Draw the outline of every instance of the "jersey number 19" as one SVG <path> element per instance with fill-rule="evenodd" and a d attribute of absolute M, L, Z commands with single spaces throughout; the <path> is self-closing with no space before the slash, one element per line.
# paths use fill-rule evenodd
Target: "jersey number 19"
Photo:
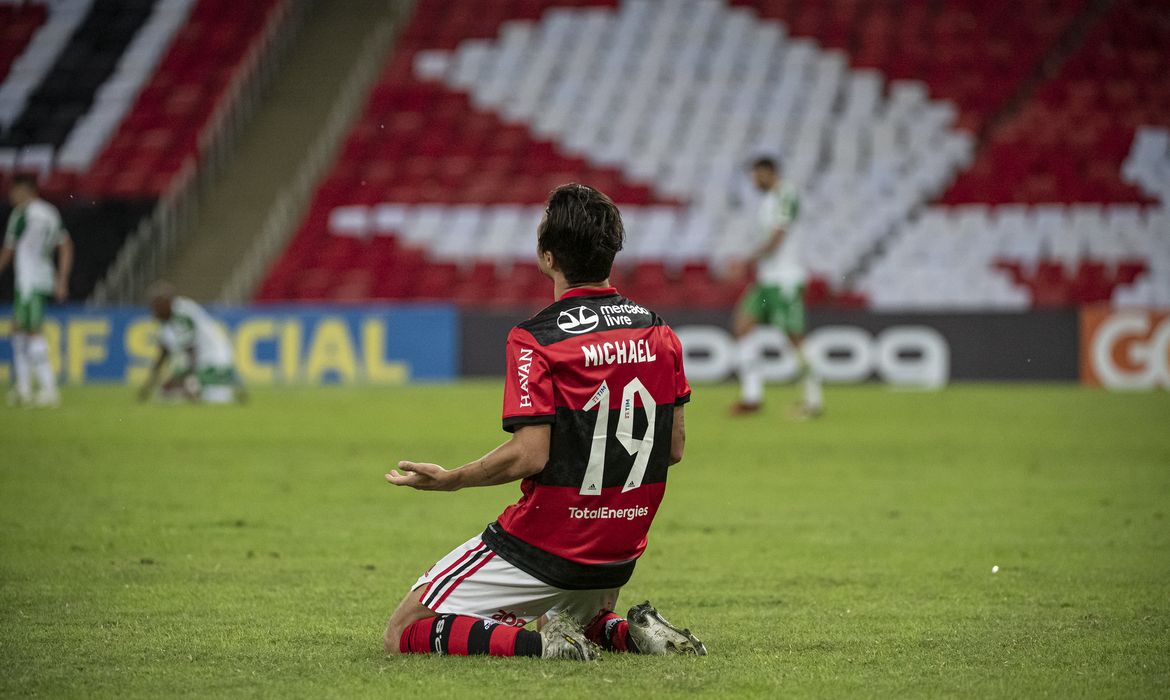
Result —
<path fill-rule="evenodd" d="M 617 428 L 614 434 L 627 452 L 635 458 L 622 492 L 627 492 L 639 487 L 642 483 L 654 443 L 654 433 L 656 406 L 650 393 L 638 378 L 634 378 L 623 389 Z M 595 424 L 587 467 L 579 495 L 600 495 L 603 483 L 609 416 L 609 390 L 607 382 L 603 382 L 582 409 L 586 411 L 598 408 L 598 415 Z M 640 438 L 633 438 L 635 398 L 639 398 L 646 413 L 647 423 L 645 434 Z"/>

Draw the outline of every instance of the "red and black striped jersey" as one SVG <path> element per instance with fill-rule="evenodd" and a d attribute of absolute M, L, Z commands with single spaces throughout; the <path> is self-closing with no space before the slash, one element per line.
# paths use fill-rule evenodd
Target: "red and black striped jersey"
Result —
<path fill-rule="evenodd" d="M 500 557 L 545 582 L 564 589 L 614 588 L 625 584 L 646 545 L 648 531 L 664 494 L 669 464 L 674 410 L 690 399 L 679 339 L 658 315 L 609 288 L 571 290 L 537 315 L 513 328 L 508 339 L 503 421 L 505 431 L 536 424 L 551 424 L 550 458 L 542 471 L 521 483 L 522 497 L 485 530 L 483 539 Z"/>

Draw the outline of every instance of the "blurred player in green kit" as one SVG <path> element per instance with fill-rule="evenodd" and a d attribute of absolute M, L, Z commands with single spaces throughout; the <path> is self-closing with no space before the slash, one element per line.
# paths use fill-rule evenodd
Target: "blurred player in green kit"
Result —
<path fill-rule="evenodd" d="M 798 238 L 793 230 L 799 211 L 799 200 L 795 188 L 782 180 L 778 163 L 773 158 L 761 157 L 754 161 L 751 168 L 752 181 L 762 194 L 759 211 L 760 238 L 757 246 L 751 251 L 748 261 L 756 266 L 756 281 L 746 291 L 737 308 L 733 326 L 738 342 L 741 399 L 731 407 L 733 416 L 759 412 L 764 396 L 764 377 L 759 346 L 748 337 L 757 326 L 777 326 L 786 336 L 799 361 L 803 392 L 802 401 L 796 405 L 796 418 L 813 418 L 823 413 L 823 397 L 820 379 L 807 362 L 802 349 L 805 330 L 804 292 L 807 276 L 801 257 Z"/>
<path fill-rule="evenodd" d="M 9 397 L 9 404 L 53 407 L 59 404 L 60 398 L 46 340 L 42 332 L 45 310 L 50 296 L 59 302 L 68 298 L 68 282 L 73 262 L 73 244 L 56 208 L 40 198 L 35 176 L 22 174 L 14 177 L 9 193 L 9 199 L 13 209 L 8 221 L 0 255 L 0 273 L 11 263 L 15 261 L 15 302 L 12 338 L 13 348 L 14 387 Z M 38 388 L 34 397 L 33 390 L 34 377 Z"/>
<path fill-rule="evenodd" d="M 153 397 L 161 385 L 162 395 L 167 398 L 214 404 L 243 403 L 248 398 L 234 368 L 234 353 L 230 339 L 220 324 L 200 305 L 191 299 L 177 295 L 173 287 L 165 282 L 156 282 L 148 292 L 152 313 L 159 324 L 157 339 L 159 351 L 146 383 L 139 390 L 139 399 L 144 401 Z M 163 380 L 163 369 L 169 366 L 169 377 Z"/>

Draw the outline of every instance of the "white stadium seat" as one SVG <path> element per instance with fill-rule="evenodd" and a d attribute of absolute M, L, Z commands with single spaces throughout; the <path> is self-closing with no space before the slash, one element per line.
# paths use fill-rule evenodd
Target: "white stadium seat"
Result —
<path fill-rule="evenodd" d="M 674 267 L 700 261 L 718 268 L 740 253 L 754 234 L 756 194 L 744 183 L 744 167 L 755 154 L 780 154 L 786 177 L 802 187 L 802 212 L 794 233 L 805 240 L 806 265 L 834 285 L 854 284 L 878 307 L 1021 308 L 1030 298 L 996 263 L 1011 262 L 1032 270 L 1040 261 L 1059 261 L 1071 269 L 1086 259 L 1114 265 L 1137 255 L 1149 258 L 1154 269 L 1125 294 L 1170 303 L 1165 284 L 1170 261 L 1153 250 L 1167 242 L 1165 211 L 1151 214 L 1136 206 L 979 206 L 945 209 L 928 206 L 974 158 L 975 137 L 959 128 L 956 106 L 930 97 L 924 82 L 903 80 L 888 82 L 876 70 L 851 68 L 845 55 L 806 38 L 791 38 L 787 26 L 717 0 L 624 0 L 615 8 L 559 8 L 546 11 L 538 21 L 506 21 L 495 37 L 467 39 L 450 51 L 424 50 L 414 57 L 414 74 L 468 94 L 472 103 L 557 144 L 562 151 L 617 170 L 630 182 L 650 184 L 657 195 L 677 199 L 681 206 L 623 205 L 631 261 L 663 261 Z M 367 223 L 373 233 L 395 235 L 445 261 L 493 260 L 531 259 L 531 233 L 540 216 L 539 206 L 400 205 L 392 202 L 375 208 Z M 1125 177 L 1149 192 L 1168 193 L 1170 134 L 1164 129 L 1142 129 L 1125 164 Z M 346 235 L 350 214 L 338 214 L 337 232 Z"/>

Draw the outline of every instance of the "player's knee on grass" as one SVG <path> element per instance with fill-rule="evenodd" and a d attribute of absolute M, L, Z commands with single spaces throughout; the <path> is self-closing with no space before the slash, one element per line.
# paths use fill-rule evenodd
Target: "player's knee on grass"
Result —
<path fill-rule="evenodd" d="M 401 653 L 401 643 L 403 634 L 411 624 L 422 618 L 418 617 L 411 619 L 407 619 L 400 616 L 396 613 L 388 621 L 384 636 L 384 649 L 387 654 L 392 654 L 396 655 Z"/>
<path fill-rule="evenodd" d="M 395 620 L 392 616 L 387 624 L 384 634 L 384 650 L 386 654 L 400 654 L 400 643 L 401 637 L 404 627 L 395 624 Z"/>
<path fill-rule="evenodd" d="M 389 618 L 384 635 L 384 649 L 387 654 L 397 654 L 401 653 L 401 643 L 402 635 L 409 626 L 411 624 L 419 618 L 407 619 L 401 616 L 396 612 Z"/>
<path fill-rule="evenodd" d="M 409 626 L 418 620 L 437 614 L 420 603 L 421 590 L 411 590 L 402 600 L 389 619 L 384 635 L 384 647 L 387 654 L 400 654 L 400 644 L 402 635 Z"/>

